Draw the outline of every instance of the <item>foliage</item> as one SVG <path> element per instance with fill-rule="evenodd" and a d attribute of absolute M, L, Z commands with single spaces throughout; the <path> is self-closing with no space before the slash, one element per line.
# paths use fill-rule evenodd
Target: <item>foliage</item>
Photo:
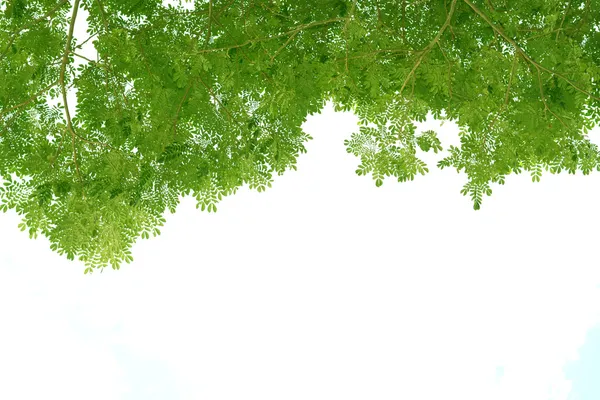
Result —
<path fill-rule="evenodd" d="M 153 0 L 0 0 L 0 175 L 6 180 L 0 194 L 1 210 L 14 209 L 24 217 L 20 227 L 34 237 L 41 233 L 49 238 L 53 250 L 86 263 L 86 272 L 131 261 L 130 247 L 137 239 L 159 234 L 166 208 L 174 212 L 180 197 L 193 194 L 202 210 L 217 211 L 217 202 L 246 184 L 260 192 L 271 186 L 272 176 L 293 168 L 309 137 L 300 127 L 308 114 L 318 112 L 327 100 L 332 100 L 337 110 L 353 110 L 360 118 L 360 130 L 344 143 L 360 160 L 357 175 L 371 174 L 378 187 L 390 175 L 403 182 L 427 172 L 427 165 L 417 157 L 420 151 L 443 150 L 434 131 L 417 134 L 414 121 L 423 121 L 427 113 L 456 121 L 461 130 L 461 147 L 450 147 L 438 166 L 464 170 L 469 179 L 462 191 L 480 208 L 483 194 L 491 195 L 490 183 L 503 183 L 507 174 L 528 171 L 536 182 L 545 169 L 552 173 L 600 170 L 598 148 L 587 140 L 586 133 L 600 121 L 600 0 L 504 0 L 214 0 L 196 1 L 192 11 Z M 88 11 L 89 38 L 80 41 L 72 35 L 79 8 Z M 91 39 L 99 57 L 74 68 L 79 49 Z M 77 89 L 77 106 L 68 106 L 67 91 Z"/>

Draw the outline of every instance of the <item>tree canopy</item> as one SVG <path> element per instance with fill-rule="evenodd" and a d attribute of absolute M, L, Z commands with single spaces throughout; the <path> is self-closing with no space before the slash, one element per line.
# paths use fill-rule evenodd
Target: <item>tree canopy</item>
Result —
<path fill-rule="evenodd" d="M 402 183 L 428 171 L 418 152 L 443 150 L 435 131 L 416 132 L 415 122 L 424 120 L 428 113 L 455 121 L 460 129 L 460 147 L 451 146 L 437 166 L 464 171 L 468 179 L 462 190 L 479 210 L 483 195 L 491 195 L 491 183 L 503 184 L 507 174 L 528 171 L 536 182 L 544 169 L 552 173 L 600 170 L 600 152 L 585 134 L 600 122 L 600 0 L 196 0 L 192 7 L 165 5 L 159 0 L 0 0 L 0 174 L 5 181 L 0 193 L 0 209 L 15 209 L 23 218 L 20 229 L 48 237 L 54 251 L 85 263 L 86 272 L 131 261 L 131 246 L 137 239 L 159 234 L 167 208 L 173 213 L 181 196 L 194 196 L 200 209 L 215 212 L 217 202 L 245 184 L 261 192 L 271 185 L 273 176 L 295 168 L 296 160 L 310 136 L 300 129 L 308 114 L 319 112 L 329 99 L 337 110 L 354 111 L 359 118 L 361 128 L 344 143 L 348 151 L 361 159 L 356 174 L 371 175 L 378 187 L 391 175 Z M 76 38 L 73 33 L 80 7 L 87 11 L 88 38 Z M 78 52 L 90 39 L 99 55 L 94 61 Z M 67 93 L 76 89 L 77 105 L 69 105 Z M 76 69 L 75 58 L 86 60 Z"/>

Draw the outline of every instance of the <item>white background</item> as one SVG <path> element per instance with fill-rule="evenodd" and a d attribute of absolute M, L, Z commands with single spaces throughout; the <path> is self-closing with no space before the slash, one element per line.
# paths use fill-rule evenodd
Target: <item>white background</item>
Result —
<path fill-rule="evenodd" d="M 597 227 L 599 222 L 600 175 L 543 175 L 540 183 L 532 183 L 528 174 L 509 176 L 505 186 L 493 185 L 494 195 L 484 198 L 481 211 L 474 211 L 470 199 L 458 193 L 467 178 L 451 169 L 439 171 L 434 163 L 444 155 L 426 156 L 431 172 L 405 184 L 389 179 L 378 189 L 372 179 L 354 175 L 359 160 L 346 152 L 342 141 L 358 129 L 353 114 L 334 113 L 329 105 L 322 114 L 309 117 L 303 128 L 316 139 L 307 143 L 308 153 L 299 158 L 298 171 L 287 171 L 265 194 L 244 189 L 220 202 L 217 214 L 200 212 L 191 198 L 184 199 L 174 216 L 169 214 L 161 236 L 136 244 L 133 265 L 83 276 L 83 266 L 50 252 L 46 238 L 31 240 L 16 228 L 20 218 L 12 211 L 0 217 L 0 398 L 9 399 L 283 399 L 511 399 L 567 399 L 570 385 L 563 372 L 566 361 L 575 359 L 589 329 L 600 321 L 600 275 L 598 265 Z M 431 122 L 424 129 L 435 128 L 446 147 L 458 143 L 456 126 Z M 590 136 L 594 142 L 600 133 L 597 129 Z"/>

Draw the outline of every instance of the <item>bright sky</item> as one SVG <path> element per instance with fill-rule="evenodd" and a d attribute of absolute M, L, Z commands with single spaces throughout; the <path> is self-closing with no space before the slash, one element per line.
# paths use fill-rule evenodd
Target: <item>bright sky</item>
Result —
<path fill-rule="evenodd" d="M 389 179 L 378 189 L 370 178 L 355 176 L 358 159 L 346 152 L 342 141 L 359 128 L 352 113 L 334 113 L 329 105 L 321 114 L 310 116 L 303 128 L 314 137 L 298 162 L 298 169 L 275 179 L 274 187 L 261 194 L 246 188 L 220 202 L 216 215 L 196 210 L 194 199 L 185 199 L 157 238 L 142 241 L 134 247 L 135 262 L 116 271 L 83 276 L 83 266 L 54 254 L 44 238 L 32 240 L 17 228 L 19 219 L 15 212 L 0 215 L 2 250 L 0 257 L 0 399 L 194 399 L 329 400 L 333 399 L 598 400 L 600 389 L 593 371 L 600 371 L 600 276 L 596 228 L 599 223 L 600 175 L 543 175 L 540 183 L 532 183 L 528 174 L 509 176 L 505 186 L 495 185 L 479 211 L 473 211 L 470 199 L 458 193 L 467 177 L 451 169 L 441 171 L 433 164 L 444 155 L 425 155 L 432 172 L 405 184 Z M 431 121 L 421 129 L 436 128 L 445 147 L 458 142 L 456 126 Z M 600 129 L 589 136 L 599 143 Z M 82 38 L 86 26 L 77 25 Z"/>

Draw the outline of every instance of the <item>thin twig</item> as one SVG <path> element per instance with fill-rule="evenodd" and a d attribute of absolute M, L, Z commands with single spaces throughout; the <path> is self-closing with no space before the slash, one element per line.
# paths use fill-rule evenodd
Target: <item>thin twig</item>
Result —
<path fill-rule="evenodd" d="M 448 64 L 448 74 L 449 90 L 449 94 L 450 100 L 452 97 L 452 86 L 451 73 L 452 63 L 446 55 L 439 42 L 438 40 L 437 44 L 443 56 L 446 60 Z"/>
<path fill-rule="evenodd" d="M 211 34 L 212 12 L 213 5 L 212 4 L 212 0 L 209 0 L 208 16 L 208 20 L 207 25 L 208 23 L 206 39 L 207 46 L 210 40 Z"/>
<path fill-rule="evenodd" d="M 268 37 L 249 39 L 244 42 L 243 43 L 225 47 L 206 49 L 202 49 L 195 52 L 196 53 L 206 53 L 243 47 L 251 44 L 275 39 L 281 37 L 290 35 L 301 30 L 308 29 L 317 26 L 329 24 L 333 22 L 338 22 L 347 20 L 344 18 L 333 18 L 328 20 L 314 22 L 312 23 L 301 25 L 292 30 L 282 33 Z"/>
<path fill-rule="evenodd" d="M 68 62 L 68 56 L 70 52 L 70 48 L 76 19 L 79 6 L 80 0 L 74 0 L 73 10 L 68 33 L 60 71 L 59 83 L 61 87 L 63 100 L 67 122 L 67 130 L 71 133 L 72 141 L 73 158 L 76 169 L 82 188 L 82 194 L 85 200 L 85 193 L 83 185 L 83 180 L 77 159 L 77 154 L 75 146 L 75 142 L 76 134 L 73 127 L 70 113 L 67 98 L 67 92 L 65 84 L 65 73 Z"/>
<path fill-rule="evenodd" d="M 19 34 L 24 30 L 29 28 L 35 24 L 44 20 L 47 18 L 52 17 L 64 4 L 68 2 L 68 0 L 61 0 L 55 7 L 50 10 L 44 15 L 38 18 L 31 21 L 22 27 L 14 31 L 12 36 L 3 52 L 0 56 L 1 61 L 6 55 L 9 49 L 12 45 L 16 39 Z"/>
<path fill-rule="evenodd" d="M 514 47 L 517 52 L 526 60 L 536 67 L 544 71 L 555 75 L 561 78 L 574 88 L 579 91 L 596 100 L 600 101 L 600 98 L 595 96 L 581 88 L 569 79 L 563 75 L 551 69 L 545 67 L 540 64 L 534 60 L 511 38 L 505 34 L 503 30 L 496 26 L 482 11 L 469 0 L 464 0 L 476 13 L 501 36 Z"/>
<path fill-rule="evenodd" d="M 101 0 L 96 0 L 101 11 L 103 23 L 105 28 L 107 32 L 111 32 L 110 31 L 106 17 L 106 13 L 103 4 Z M 106 64 L 108 68 L 107 70 L 112 76 L 116 83 L 119 84 L 118 80 L 110 63 L 110 59 L 106 59 Z M 121 93 L 124 99 L 125 105 L 128 106 L 128 100 L 123 90 Z M 113 86 L 113 93 L 115 96 L 115 98 L 118 97 Z M 121 104 L 117 103 L 120 110 L 121 110 Z"/>
<path fill-rule="evenodd" d="M 96 36 L 97 36 L 98 33 L 96 32 L 91 35 L 81 43 L 73 48 L 78 49 L 79 49 L 83 47 L 87 42 Z"/>
<path fill-rule="evenodd" d="M 274 60 L 277 55 L 290 43 L 297 34 L 299 32 L 295 32 L 297 33 L 292 34 L 287 40 L 276 52 L 273 56 L 272 55 L 270 61 L 272 64 Z"/>
<path fill-rule="evenodd" d="M 424 58 L 435 45 L 439 40 L 446 29 L 450 24 L 451 19 L 454 13 L 457 1 L 458 0 L 453 0 L 447 17 L 445 22 L 442 26 L 433 40 L 422 50 L 420 55 L 417 61 L 407 76 L 399 92 L 400 96 L 402 93 L 411 76 L 413 75 L 420 64 Z"/>
<path fill-rule="evenodd" d="M 189 83 L 187 87 L 184 95 L 178 106 L 175 117 L 173 123 L 173 137 L 175 138 L 177 132 L 177 128 L 176 128 L 180 113 L 180 112 L 189 92 L 192 87 L 195 80 L 193 78 Z"/>
<path fill-rule="evenodd" d="M 59 154 L 62 148 L 62 147 L 64 140 L 64 134 L 65 133 L 61 134 L 61 140 L 59 144 L 59 146 L 55 155 L 53 159 L 52 160 L 51 167 L 54 168 L 55 162 L 56 161 Z"/>
<path fill-rule="evenodd" d="M 504 101 L 494 119 L 490 124 L 489 128 L 492 129 L 499 116 L 502 112 L 504 108 L 508 105 L 509 97 L 510 92 L 513 78 L 516 68 L 518 61 L 518 57 L 516 53 L 515 54 L 511 68 L 511 72 L 510 74 Z"/>
<path fill-rule="evenodd" d="M 353 17 L 354 11 L 356 6 L 357 0 L 354 0 L 351 9 L 346 18 L 346 22 L 343 31 L 344 31 L 345 39 L 345 56 L 346 54 L 345 63 L 345 69 L 347 73 L 349 69 L 348 66 L 348 51 L 349 53 L 348 46 L 348 26 L 352 17 Z"/>
<path fill-rule="evenodd" d="M 536 67 L 538 80 L 539 84 L 541 98 L 544 105 L 544 111 L 545 115 L 547 110 L 559 120 L 564 127 L 568 129 L 569 128 L 558 115 L 553 112 L 548 105 L 546 101 L 543 89 L 543 85 L 541 79 L 540 67 Z"/>
<path fill-rule="evenodd" d="M 26 100 L 20 103 L 0 112 L 0 117 L 1 117 L 12 111 L 20 108 L 27 105 L 32 102 L 34 101 L 41 95 L 47 91 L 58 83 L 59 83 L 59 80 L 55 80 L 55 81 L 45 87 L 37 92 L 29 98 Z"/>
<path fill-rule="evenodd" d="M 204 82 L 200 76 L 198 76 L 198 78 L 203 85 L 217 102 L 219 103 L 220 107 L 224 109 L 226 112 L 229 118 L 229 119 L 233 121 L 233 117 L 227 108 L 223 105 L 210 87 Z"/>
<path fill-rule="evenodd" d="M 559 27 L 557 31 L 555 41 L 558 42 L 558 39 L 561 31 L 566 17 L 570 9 L 571 3 L 571 1 L 569 1 L 567 5 L 566 9 L 564 13 Z"/>

